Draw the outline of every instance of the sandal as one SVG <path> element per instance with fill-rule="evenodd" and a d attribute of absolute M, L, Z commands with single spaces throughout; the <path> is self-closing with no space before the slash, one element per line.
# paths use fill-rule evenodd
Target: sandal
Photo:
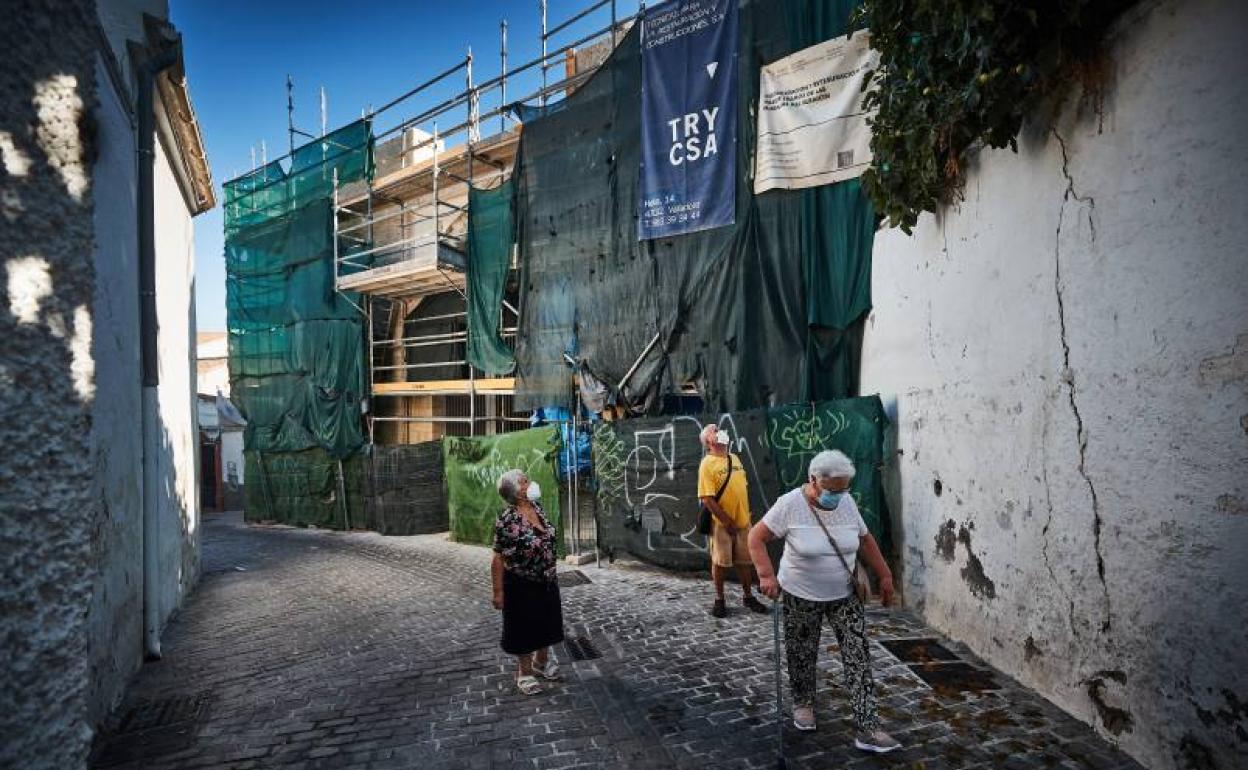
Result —
<path fill-rule="evenodd" d="M 543 679 L 551 681 L 559 680 L 561 678 L 559 664 L 552 659 L 548 659 L 544 668 L 539 666 L 535 663 L 531 666 L 534 673 Z"/>
<path fill-rule="evenodd" d="M 542 688 L 536 677 L 529 675 L 519 676 L 516 681 L 518 690 L 525 695 L 535 695 L 542 692 Z"/>

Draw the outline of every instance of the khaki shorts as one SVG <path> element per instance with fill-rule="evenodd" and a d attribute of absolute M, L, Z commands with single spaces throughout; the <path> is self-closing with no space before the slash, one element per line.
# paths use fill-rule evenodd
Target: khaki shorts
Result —
<path fill-rule="evenodd" d="M 710 540 L 710 552 L 713 565 L 720 567 L 729 567 L 752 564 L 748 550 L 748 529 L 739 529 L 734 535 L 730 534 L 726 528 L 715 522 Z"/>

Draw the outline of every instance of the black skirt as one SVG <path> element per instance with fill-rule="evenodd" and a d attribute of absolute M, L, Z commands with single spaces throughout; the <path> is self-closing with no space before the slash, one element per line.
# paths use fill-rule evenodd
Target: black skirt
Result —
<path fill-rule="evenodd" d="M 514 655 L 526 655 L 562 641 L 564 637 L 563 633 L 560 591 L 557 582 L 534 581 L 515 574 L 510 571 L 504 571 L 503 582 L 503 625 L 501 645 L 504 652 Z"/>

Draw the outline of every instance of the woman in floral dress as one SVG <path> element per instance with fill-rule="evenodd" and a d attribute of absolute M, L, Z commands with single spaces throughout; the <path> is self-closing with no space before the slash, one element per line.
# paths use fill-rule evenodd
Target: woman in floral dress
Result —
<path fill-rule="evenodd" d="M 529 480 L 522 471 L 515 469 L 502 474 L 496 487 L 507 505 L 495 521 L 492 572 L 494 607 L 502 611 L 503 623 L 501 646 L 504 652 L 516 656 L 518 661 L 517 688 L 526 695 L 534 695 L 543 691 L 539 678 L 550 681 L 559 679 L 558 665 L 550 656 L 549 647 L 563 640 L 562 611 L 556 568 L 556 532 L 539 503 L 540 489 L 538 484 Z"/>

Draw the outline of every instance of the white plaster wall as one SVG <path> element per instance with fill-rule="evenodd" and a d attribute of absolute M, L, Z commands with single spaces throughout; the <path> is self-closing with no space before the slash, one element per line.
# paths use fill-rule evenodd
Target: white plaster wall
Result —
<path fill-rule="evenodd" d="M 149 14 L 161 19 L 168 19 L 168 2 L 164 0 L 99 0 L 94 5 L 105 38 L 127 79 L 125 86 L 132 91 L 138 86 L 131 75 L 133 64 L 130 58 L 127 41 L 131 40 L 142 41 L 146 40 L 142 14 Z"/>
<path fill-rule="evenodd" d="M 864 342 L 862 391 L 882 393 L 895 415 L 897 449 L 891 477 L 905 597 L 927 620 L 1101 731 L 1151 768 L 1240 768 L 1248 749 L 1248 399 L 1248 237 L 1245 233 L 1248 105 L 1248 5 L 1230 0 L 1143 2 L 1122 18 L 1109 42 L 1114 74 L 1102 118 L 1071 105 L 1055 123 L 1029 127 L 1017 153 L 985 151 L 970 174 L 963 204 L 922 221 L 912 238 L 890 229 L 876 236 L 873 283 L 875 306 Z"/>
<path fill-rule="evenodd" d="M 96 397 L 92 404 L 91 442 L 94 499 L 99 507 L 92 541 L 95 570 L 89 617 L 90 681 L 90 723 L 102 722 L 142 659 L 143 576 L 142 571 L 142 443 L 138 423 L 141 410 L 140 390 L 137 211 L 137 170 L 134 135 L 129 115 L 97 55 L 98 123 L 98 155 L 93 174 L 97 195 L 93 221 L 95 229 L 94 261 L 96 280 L 92 304 L 94 319 L 93 357 L 97 362 Z"/>
<path fill-rule="evenodd" d="M 158 140 L 154 174 L 156 273 L 159 377 L 158 402 L 160 438 L 159 469 L 158 555 L 160 574 L 160 615 L 162 624 L 179 605 L 198 579 L 200 560 L 198 477 L 198 421 L 196 393 L 193 224 L 169 162 L 170 148 Z"/>
<path fill-rule="evenodd" d="M 225 483 L 230 484 L 231 472 L 240 488 L 245 482 L 243 448 L 243 431 L 239 429 L 223 431 L 221 435 L 222 453 L 222 471 Z"/>
<path fill-rule="evenodd" d="M 215 396 L 218 392 L 228 397 L 230 392 L 229 381 L 228 359 L 223 358 L 206 361 L 201 357 L 198 362 L 197 387 L 198 393 Z"/>

